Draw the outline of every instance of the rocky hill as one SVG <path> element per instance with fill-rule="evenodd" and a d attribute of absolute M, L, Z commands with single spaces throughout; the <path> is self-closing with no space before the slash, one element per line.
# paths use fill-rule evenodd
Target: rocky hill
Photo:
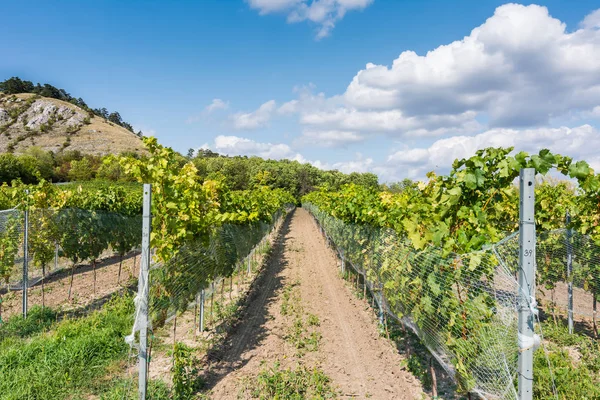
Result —
<path fill-rule="evenodd" d="M 70 103 L 63 101 L 31 94 L 24 94 L 8 95 L 0 93 L 0 152 L 12 152 L 19 153 L 31 146 L 36 146 L 56 152 L 63 150 L 78 150 L 86 154 L 93 154 L 98 155 L 112 153 L 116 154 L 126 151 L 141 153 L 145 152 L 142 141 L 137 135 L 122 127 L 86 111 Z"/>

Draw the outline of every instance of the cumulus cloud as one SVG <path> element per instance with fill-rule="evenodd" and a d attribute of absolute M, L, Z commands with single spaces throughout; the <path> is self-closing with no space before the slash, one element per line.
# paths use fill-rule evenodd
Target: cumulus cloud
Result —
<path fill-rule="evenodd" d="M 154 129 L 140 125 L 134 125 L 133 128 L 134 132 L 136 132 L 136 133 L 141 131 L 143 136 L 150 137 L 150 136 L 154 137 L 157 135 L 157 131 Z"/>
<path fill-rule="evenodd" d="M 595 11 L 586 16 L 584 20 L 582 21 L 581 26 L 586 29 L 600 29 L 600 9 L 599 9 Z"/>
<path fill-rule="evenodd" d="M 460 115 L 471 111 L 489 116 L 491 126 L 513 127 L 546 124 L 550 118 L 562 115 L 572 110 L 584 110 L 592 108 L 600 102 L 600 32 L 597 28 L 600 21 L 600 13 L 597 11 L 587 16 L 578 31 L 568 33 L 565 24 L 549 15 L 547 8 L 535 5 L 506 4 L 497 8 L 493 16 L 463 39 L 437 48 L 421 56 L 412 51 L 405 51 L 389 66 L 369 64 L 355 76 L 344 94 L 348 104 L 359 109 L 397 109 L 407 116 L 440 115 Z"/>
<path fill-rule="evenodd" d="M 361 142 L 365 139 L 363 136 L 357 133 L 349 131 L 340 131 L 336 130 L 324 131 L 313 131 L 307 130 L 303 132 L 302 136 L 295 140 L 295 144 L 299 146 L 308 146 L 331 147 L 343 147 L 348 145 L 348 144 Z"/>
<path fill-rule="evenodd" d="M 268 159 L 287 159 L 303 161 L 303 157 L 298 153 L 294 152 L 290 146 L 286 144 L 261 143 L 251 139 L 235 136 L 230 136 L 220 135 L 215 137 L 213 145 L 206 144 L 202 147 L 218 152 L 217 153 L 233 156 L 241 155 L 256 156 Z"/>
<path fill-rule="evenodd" d="M 376 111 L 362 111 L 345 108 L 341 108 L 334 111 L 304 113 L 300 120 L 304 124 L 335 129 L 350 129 L 358 131 L 376 133 L 383 132 L 388 133 L 401 132 L 408 136 L 434 136 L 452 132 L 475 131 L 481 127 L 474 119 L 476 113 L 469 111 L 455 115 L 432 115 L 405 117 L 400 110 Z"/>
<path fill-rule="evenodd" d="M 550 15 L 545 6 L 508 4 L 497 8 L 492 16 L 462 39 L 440 46 L 420 55 L 412 51 L 404 51 L 389 65 L 368 64 L 353 77 L 342 94 L 330 96 L 317 92 L 314 85 L 295 88 L 293 100 L 283 103 L 267 102 L 254 112 L 235 115 L 234 125 L 240 129 L 250 129 L 266 125 L 275 114 L 297 119 L 303 134 L 292 144 L 331 147 L 342 147 L 368 140 L 371 135 L 383 135 L 412 144 L 416 140 L 418 144 L 397 149 L 386 159 L 363 157 L 338 163 L 310 161 L 319 168 L 335 168 L 346 171 L 376 172 L 384 182 L 406 178 L 422 179 L 429 170 L 446 173 L 454 159 L 470 156 L 478 149 L 491 146 L 514 146 L 519 150 L 536 152 L 543 148 L 579 159 L 586 159 L 596 170 L 600 170 L 600 155 L 595 154 L 600 146 L 600 130 L 584 123 L 600 118 L 600 10 L 593 11 L 573 30 L 568 30 L 564 23 Z M 309 7 L 306 0 L 249 0 L 261 13 L 284 12 L 289 14 L 303 5 Z M 286 158 L 300 156 L 291 146 L 281 145 Z M 555 127 L 567 120 L 573 128 Z"/>
<path fill-rule="evenodd" d="M 231 116 L 232 123 L 235 129 L 244 130 L 248 130 L 255 129 L 267 126 L 276 109 L 276 103 L 274 100 L 270 100 L 261 105 L 256 111 L 248 113 L 237 113 Z"/>
<path fill-rule="evenodd" d="M 556 153 L 588 161 L 596 170 L 600 170 L 600 156 L 597 151 L 600 146 L 600 130 L 587 124 L 572 128 L 565 127 L 553 128 L 516 129 L 500 128 L 492 129 L 473 136 L 457 136 L 438 140 L 426 148 L 406 148 L 395 152 L 389 156 L 386 162 L 381 165 L 381 172 L 385 175 L 387 180 L 399 180 L 405 177 L 422 180 L 427 172 L 433 170 L 443 173 L 447 172 L 454 160 L 472 156 L 477 150 L 489 147 L 515 147 L 515 151 L 525 151 L 536 154 L 540 149 L 547 148 Z"/>
<path fill-rule="evenodd" d="M 327 97 L 322 93 L 315 94 L 313 85 L 295 90 L 298 97 L 282 105 L 277 112 L 286 115 L 298 115 L 299 122 L 313 131 L 352 131 L 362 135 L 383 133 L 396 137 L 442 136 L 480 132 L 484 128 L 479 121 L 484 121 L 491 127 L 521 128 L 547 126 L 553 121 L 569 115 L 595 116 L 600 99 L 600 10 L 594 11 L 586 17 L 577 30 L 568 32 L 564 23 L 550 15 L 547 8 L 535 5 L 506 4 L 497 8 L 492 16 L 461 40 L 437 47 L 421 56 L 413 51 L 404 51 L 388 66 L 369 63 L 355 75 L 343 94 Z"/>
<path fill-rule="evenodd" d="M 318 168 L 325 170 L 337 170 L 346 173 L 358 172 L 359 173 L 372 172 L 374 166 L 375 166 L 373 158 L 366 158 L 360 153 L 356 153 L 354 160 L 337 162 L 333 163 L 318 161 L 320 160 L 309 162 L 313 165 Z"/>
<path fill-rule="evenodd" d="M 287 159 L 297 161 L 301 163 L 309 163 L 314 166 L 321 169 L 328 170 L 336 169 L 345 173 L 358 172 L 369 172 L 375 164 L 372 158 L 365 158 L 361 153 L 356 153 L 353 160 L 331 163 L 318 160 L 308 160 L 301 154 L 293 150 L 289 145 L 281 143 L 259 142 L 251 139 L 235 136 L 230 136 L 220 135 L 215 137 L 212 144 L 206 143 L 199 148 L 209 149 L 218 153 L 233 156 L 257 156 L 267 159 Z"/>
<path fill-rule="evenodd" d="M 295 23 L 308 21 L 317 25 L 316 38 L 321 39 L 328 36 L 334 28 L 336 23 L 343 18 L 348 11 L 361 10 L 369 6 L 374 0 L 266 0 L 247 0 L 250 7 L 259 11 L 259 15 L 264 15 L 274 13 L 286 14 L 288 23 Z"/>

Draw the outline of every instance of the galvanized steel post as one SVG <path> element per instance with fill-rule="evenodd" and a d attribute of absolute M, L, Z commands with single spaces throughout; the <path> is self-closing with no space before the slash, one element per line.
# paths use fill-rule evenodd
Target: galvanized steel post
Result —
<path fill-rule="evenodd" d="M 570 227 L 571 217 L 567 211 L 566 217 L 566 221 L 567 229 L 566 233 L 567 269 L 568 295 L 568 328 L 569 334 L 573 334 L 573 288 L 572 265 L 572 251 L 573 253 L 572 244 L 572 231 Z"/>
<path fill-rule="evenodd" d="M 204 327 L 205 301 L 205 291 L 203 288 L 200 293 L 200 305 L 199 328 L 200 332 L 204 332 Z"/>
<path fill-rule="evenodd" d="M 142 237 L 142 244 L 140 268 L 138 286 L 138 296 L 140 296 L 140 346 L 138 358 L 139 364 L 139 382 L 138 391 L 140 400 L 146 400 L 148 369 L 147 337 L 148 321 L 149 287 L 149 269 L 151 257 L 150 246 L 151 218 L 151 184 L 144 184 L 143 189 L 143 214 Z"/>
<path fill-rule="evenodd" d="M 22 292 L 22 312 L 23 318 L 27 318 L 28 306 L 28 248 L 29 226 L 29 208 L 27 204 L 24 213 L 24 225 L 23 248 L 23 269 Z M 29 190 L 24 190 L 27 195 L 29 194 Z"/>
<path fill-rule="evenodd" d="M 518 343 L 519 347 L 518 366 L 518 400 L 533 400 L 533 353 L 538 343 L 534 331 L 534 319 L 536 311 L 535 292 L 536 244 L 536 237 L 534 211 L 535 197 L 534 193 L 535 185 L 535 169 L 531 168 L 521 169 L 520 178 L 520 192 L 519 247 L 518 300 Z"/>

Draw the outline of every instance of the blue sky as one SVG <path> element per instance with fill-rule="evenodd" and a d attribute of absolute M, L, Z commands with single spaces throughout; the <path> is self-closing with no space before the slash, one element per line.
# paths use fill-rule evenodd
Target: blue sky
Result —
<path fill-rule="evenodd" d="M 480 146 L 513 145 L 532 152 L 544 146 L 588 161 L 600 169 L 600 156 L 595 153 L 600 144 L 600 17 L 598 1 L 578 0 L 511 4 L 495 1 L 292 0 L 108 1 L 98 2 L 66 1 L 3 2 L 0 29 L 0 79 L 16 75 L 35 82 L 48 82 L 86 100 L 92 106 L 118 110 L 126 121 L 179 151 L 205 146 L 223 153 L 293 158 L 327 168 L 375 172 L 384 180 L 422 178 L 429 169 L 444 171 L 455 157 L 467 156 Z"/>

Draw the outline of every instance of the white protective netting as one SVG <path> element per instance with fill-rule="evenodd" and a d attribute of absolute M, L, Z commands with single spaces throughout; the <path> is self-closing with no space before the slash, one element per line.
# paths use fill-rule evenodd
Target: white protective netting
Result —
<path fill-rule="evenodd" d="M 153 331 L 187 310 L 197 307 L 201 292 L 205 299 L 212 298 L 217 291 L 225 285 L 225 280 L 237 274 L 250 275 L 268 250 L 269 243 L 277 233 L 286 216 L 294 208 L 290 206 L 272 215 L 271 222 L 259 222 L 248 224 L 226 224 L 214 229 L 207 241 L 197 241 L 189 243 L 178 250 L 175 256 L 166 262 L 151 262 L 147 284 L 148 300 L 141 295 L 146 288 L 140 286 L 135 301 L 136 309 L 132 330 L 125 340 L 130 346 L 130 361 L 139 353 L 139 332 L 143 325 L 144 312 L 148 312 L 148 329 L 152 338 Z M 131 384 L 127 390 L 131 391 L 136 384 Z M 139 370 L 139 363 L 135 369 Z"/>
<path fill-rule="evenodd" d="M 393 230 L 345 223 L 321 211 L 311 204 L 302 204 L 314 217 L 321 231 L 340 256 L 343 268 L 348 266 L 364 277 L 366 287 L 371 293 L 381 312 L 411 328 L 462 389 L 488 399 L 513 399 L 517 398 L 516 381 L 519 346 L 517 331 L 518 309 L 519 301 L 533 309 L 540 303 L 545 318 L 566 319 L 571 310 L 575 328 L 597 336 L 597 302 L 600 297 L 600 246 L 587 236 L 565 229 L 538 233 L 536 239 L 536 299 L 527 299 L 519 295 L 517 276 L 519 261 L 519 234 L 515 233 L 481 251 L 465 254 L 443 254 L 442 250 L 432 246 L 423 251 L 417 251 Z"/>
<path fill-rule="evenodd" d="M 24 250 L 28 249 L 27 266 L 27 289 L 42 285 L 44 280 L 61 271 L 69 273 L 92 267 L 94 269 L 113 264 L 122 264 L 123 259 L 138 255 L 141 239 L 141 216 L 130 216 L 104 211 L 94 211 L 78 209 L 33 209 L 28 211 L 28 219 L 27 230 L 25 223 L 25 211 L 12 209 L 0 211 L 0 273 L 2 280 L 2 291 L 23 291 L 25 263 Z M 98 282 L 98 292 L 102 292 L 102 282 Z M 29 308 L 37 303 L 30 301 Z M 27 235 L 27 246 L 24 245 Z"/>
<path fill-rule="evenodd" d="M 489 399 L 516 399 L 514 380 L 517 370 L 518 349 L 517 340 L 517 321 L 518 285 L 515 277 L 503 262 L 499 261 L 496 246 L 482 251 L 466 254 L 443 254 L 441 249 L 433 247 L 417 252 L 393 230 L 345 223 L 322 212 L 308 203 L 302 206 L 311 212 L 327 237 L 334 245 L 344 262 L 365 277 L 365 283 L 383 312 L 411 328 L 421 339 L 433 355 L 454 379 L 462 389 Z"/>
<path fill-rule="evenodd" d="M 567 319 L 570 309 L 572 313 L 574 324 L 578 326 L 580 330 L 591 331 L 593 335 L 597 336 L 597 302 L 600 297 L 600 247 L 590 237 L 568 229 L 561 229 L 546 232 L 538 233 L 536 251 L 536 297 L 547 317 L 555 321 Z M 518 235 L 512 235 L 503 241 L 502 246 L 497 246 L 499 256 L 510 270 L 516 276 L 519 251 Z M 571 302 L 568 300 L 571 292 Z"/>

